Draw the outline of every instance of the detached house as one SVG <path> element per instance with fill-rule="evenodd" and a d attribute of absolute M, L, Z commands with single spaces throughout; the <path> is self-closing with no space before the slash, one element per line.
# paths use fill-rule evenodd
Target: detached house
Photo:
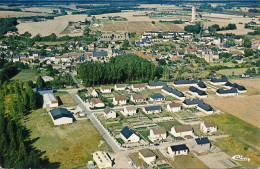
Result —
<path fill-rule="evenodd" d="M 161 112 L 161 106 L 151 106 L 147 107 L 144 107 L 143 110 L 146 114 L 150 114 L 159 113 Z"/>
<path fill-rule="evenodd" d="M 182 145 L 176 145 L 168 147 L 168 154 L 172 157 L 179 155 L 187 155 L 189 151 L 188 147 L 184 144 L 180 144 Z"/>
<path fill-rule="evenodd" d="M 218 85 L 223 85 L 229 80 L 226 78 L 218 79 L 216 78 L 212 78 L 210 81 L 211 84 Z"/>
<path fill-rule="evenodd" d="M 131 87 L 133 91 L 141 91 L 146 89 L 146 85 L 144 84 L 133 84 Z"/>
<path fill-rule="evenodd" d="M 231 83 L 228 81 L 225 85 L 225 87 L 229 89 L 236 88 L 237 89 L 239 93 L 243 93 L 247 92 L 247 90 L 244 86 L 240 85 L 239 85 L 236 83 Z"/>
<path fill-rule="evenodd" d="M 202 124 L 201 122 L 200 129 L 200 130 L 204 132 L 205 133 L 209 133 L 216 132 L 218 128 L 217 129 L 217 125 L 213 122 L 203 122 Z"/>
<path fill-rule="evenodd" d="M 44 103 L 43 104 L 43 108 L 51 108 L 58 107 L 58 101 L 56 97 L 55 98 L 54 94 L 50 93 L 45 93 L 47 94 L 43 94 L 43 99 Z"/>
<path fill-rule="evenodd" d="M 154 93 L 154 94 L 150 96 L 150 100 L 153 101 L 162 101 L 166 99 L 161 93 Z"/>
<path fill-rule="evenodd" d="M 200 153 L 209 151 L 210 150 L 212 145 L 211 144 L 211 143 L 207 137 L 203 137 L 205 138 L 197 138 L 193 140 L 192 141 L 192 149 L 193 149 L 198 152 Z"/>
<path fill-rule="evenodd" d="M 163 92 L 167 94 L 177 98 L 181 100 L 184 100 L 185 99 L 185 95 L 180 91 L 176 89 L 170 88 L 172 87 L 164 86 L 162 89 Z"/>
<path fill-rule="evenodd" d="M 68 110 L 64 108 L 57 108 L 50 110 L 50 112 L 49 113 L 54 124 L 55 125 L 59 125 L 73 123 L 73 119 L 74 119 L 73 115 Z"/>
<path fill-rule="evenodd" d="M 109 107 L 106 107 L 104 110 L 104 117 L 108 119 L 111 118 L 116 118 L 116 112 Z"/>
<path fill-rule="evenodd" d="M 207 90 L 207 87 L 204 82 L 201 81 L 197 83 L 198 90 L 199 89 L 204 91 Z"/>
<path fill-rule="evenodd" d="M 109 86 L 101 86 L 100 89 L 101 92 L 104 93 L 111 93 L 112 92 L 112 88 Z"/>
<path fill-rule="evenodd" d="M 92 98 L 90 103 L 93 109 L 94 107 L 99 108 L 105 107 L 105 105 L 101 99 L 97 98 Z"/>
<path fill-rule="evenodd" d="M 135 132 L 131 130 L 131 129 L 126 126 L 126 127 L 123 128 L 120 133 L 120 137 L 122 138 L 125 143 L 130 143 L 139 142 L 140 140 L 139 136 L 134 133 Z"/>
<path fill-rule="evenodd" d="M 159 89 L 164 87 L 162 86 L 167 86 L 167 83 L 165 82 L 149 82 L 148 85 L 148 89 Z"/>
<path fill-rule="evenodd" d="M 150 129 L 150 133 L 149 138 L 152 142 L 157 142 L 167 138 L 167 133 L 165 129 L 166 128 L 157 127 L 159 128 L 154 128 Z"/>
<path fill-rule="evenodd" d="M 172 112 L 177 112 L 181 110 L 181 105 L 177 103 L 171 103 L 167 105 L 167 111 Z"/>
<path fill-rule="evenodd" d="M 136 103 L 139 102 L 145 102 L 146 101 L 146 97 L 144 95 L 140 94 L 134 94 L 136 95 L 131 95 L 131 96 L 130 100 Z"/>
<path fill-rule="evenodd" d="M 145 149 L 139 150 L 139 156 L 148 164 L 150 164 L 155 161 L 157 156 L 156 155 L 153 151 L 147 148 Z"/>
<path fill-rule="evenodd" d="M 98 94 L 94 88 L 87 88 L 89 94 L 93 97 L 98 97 Z"/>
<path fill-rule="evenodd" d="M 236 88 L 232 88 L 227 90 L 223 89 L 218 89 L 216 92 L 217 95 L 220 96 L 225 96 L 223 97 L 228 96 L 237 96 L 238 94 L 238 92 Z"/>
<path fill-rule="evenodd" d="M 198 81 L 194 79 L 195 80 L 180 80 L 176 81 L 172 84 L 175 84 L 173 85 L 177 87 L 178 86 L 195 86 L 198 82 Z"/>
<path fill-rule="evenodd" d="M 134 115 L 137 113 L 137 108 L 133 106 L 128 106 L 130 107 L 124 107 L 124 111 L 121 113 L 125 116 L 129 116 Z"/>
<path fill-rule="evenodd" d="M 202 102 L 197 105 L 197 109 L 207 114 L 213 114 L 214 112 L 214 110 L 209 104 Z"/>
<path fill-rule="evenodd" d="M 189 92 L 195 96 L 201 98 L 206 98 L 208 96 L 206 92 L 197 88 L 193 86 L 189 87 Z"/>
<path fill-rule="evenodd" d="M 113 104 L 116 105 L 125 105 L 127 103 L 127 99 L 126 96 L 117 96 L 113 97 Z"/>
<path fill-rule="evenodd" d="M 178 125 L 180 126 L 175 126 L 171 128 L 171 134 L 175 137 L 182 137 L 190 135 L 190 136 L 193 135 L 193 129 L 191 125 Z"/>
<path fill-rule="evenodd" d="M 114 87 L 115 90 L 117 91 L 121 91 L 126 89 L 126 85 L 122 84 L 116 84 Z"/>

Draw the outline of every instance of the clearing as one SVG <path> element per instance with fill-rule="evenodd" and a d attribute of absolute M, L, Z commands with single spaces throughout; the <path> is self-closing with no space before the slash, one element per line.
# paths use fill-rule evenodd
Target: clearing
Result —
<path fill-rule="evenodd" d="M 69 94 L 68 92 L 64 91 L 57 91 L 59 92 L 55 92 L 54 94 L 57 98 L 59 102 L 59 106 L 62 107 L 70 107 L 75 106 L 77 105 L 75 101 L 73 99 Z"/>
<path fill-rule="evenodd" d="M 36 140 L 34 146 L 40 150 L 46 153 L 42 155 L 49 157 L 50 162 L 56 162 L 60 163 L 60 168 L 65 168 L 86 167 L 87 162 L 92 159 L 92 153 L 96 151 L 112 151 L 99 133 L 89 120 L 76 121 L 72 124 L 58 126 L 54 126 L 52 121 L 49 115 L 45 113 L 45 110 L 41 109 L 34 111 L 30 114 L 25 122 L 26 127 L 31 131 L 31 138 Z M 42 116 L 43 113 L 46 116 Z M 100 145 L 101 141 L 103 143 Z"/>
<path fill-rule="evenodd" d="M 30 69 L 23 69 L 23 70 L 11 79 L 11 80 L 24 81 L 30 81 L 30 80 L 34 82 L 36 82 L 37 78 L 41 75 L 37 73 L 36 70 Z"/>

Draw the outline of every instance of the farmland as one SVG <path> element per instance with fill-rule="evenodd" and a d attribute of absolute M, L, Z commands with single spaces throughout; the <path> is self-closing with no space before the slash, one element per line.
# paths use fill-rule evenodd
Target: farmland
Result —
<path fill-rule="evenodd" d="M 260 78 L 255 78 L 253 79 L 238 79 L 230 80 L 230 82 L 235 83 L 239 83 L 237 84 L 243 85 L 247 88 L 248 92 L 245 94 L 250 95 L 256 95 L 260 94 Z"/>
<path fill-rule="evenodd" d="M 24 17 L 33 16 L 37 16 L 41 15 L 42 16 L 47 14 L 38 13 L 26 12 L 9 11 L 0 11 L 0 18 L 13 17 Z"/>

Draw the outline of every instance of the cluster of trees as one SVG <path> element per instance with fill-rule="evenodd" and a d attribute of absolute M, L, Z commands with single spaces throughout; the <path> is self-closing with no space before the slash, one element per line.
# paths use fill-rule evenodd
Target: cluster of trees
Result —
<path fill-rule="evenodd" d="M 124 40 L 122 45 L 121 50 L 128 50 L 130 46 L 130 45 L 128 40 Z"/>
<path fill-rule="evenodd" d="M 255 27 L 255 28 L 254 32 L 248 32 L 248 35 L 260 35 L 260 27 Z"/>
<path fill-rule="evenodd" d="M 191 32 L 195 34 L 201 33 L 200 32 L 202 28 L 201 25 L 198 21 L 195 25 L 188 25 L 184 27 L 184 30 L 188 32 Z"/>
<path fill-rule="evenodd" d="M 233 30 L 237 29 L 236 24 L 233 24 L 229 23 L 227 27 L 220 27 L 218 24 L 214 24 L 214 25 L 208 27 L 208 31 L 211 33 L 213 33 L 217 31 L 228 30 Z"/>
<path fill-rule="evenodd" d="M 36 83 L 36 87 L 39 88 L 50 86 L 52 86 L 52 87 L 57 89 L 58 88 L 65 88 L 67 86 L 76 86 L 76 84 L 73 80 L 71 76 L 69 74 L 65 74 L 67 75 L 59 76 L 55 77 L 54 80 L 45 83 L 40 75 L 39 78 L 38 76 Z"/>
<path fill-rule="evenodd" d="M 185 22 L 181 20 L 181 19 L 179 20 L 169 21 L 165 21 L 161 20 L 158 22 L 163 23 L 168 23 L 179 24 L 183 24 Z"/>
<path fill-rule="evenodd" d="M 248 12 L 255 13 L 260 13 L 260 10 L 253 8 L 255 9 L 249 9 Z"/>
<path fill-rule="evenodd" d="M 0 85 L 1 85 L 6 81 L 7 81 L 17 74 L 19 72 L 18 67 L 18 66 L 12 63 L 5 63 L 2 67 L 1 65 L 2 69 L 0 71 Z"/>
<path fill-rule="evenodd" d="M 137 81 L 140 82 L 145 82 L 156 79 L 160 78 L 163 72 L 163 68 L 159 66 L 156 66 L 147 60 L 140 57 L 136 55 L 130 54 L 126 54 L 124 55 L 120 55 L 113 58 L 107 63 L 91 62 L 87 62 L 80 65 L 78 69 L 78 77 L 83 80 L 84 85 L 87 86 L 106 84 L 115 83 L 125 83 Z"/>
<path fill-rule="evenodd" d="M 16 25 L 18 25 L 17 19 L 13 18 L 0 18 L 0 38 L 4 36 L 8 31 L 17 31 Z"/>

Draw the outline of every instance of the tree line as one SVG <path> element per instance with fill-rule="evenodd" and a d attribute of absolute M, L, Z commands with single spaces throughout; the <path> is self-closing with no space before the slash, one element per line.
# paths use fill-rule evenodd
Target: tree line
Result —
<path fill-rule="evenodd" d="M 105 84 L 118 83 L 139 82 L 147 82 L 151 80 L 155 80 L 160 78 L 162 76 L 163 70 L 162 66 L 157 66 L 145 59 L 133 54 L 124 54 L 111 58 L 108 63 L 90 62 L 86 62 L 81 64 L 78 68 L 78 77 L 83 80 L 83 84 L 86 86 L 98 85 Z"/>
<path fill-rule="evenodd" d="M 4 36 L 8 31 L 17 31 L 16 25 L 18 25 L 17 19 L 13 18 L 1 18 L 0 21 L 0 38 Z"/>

